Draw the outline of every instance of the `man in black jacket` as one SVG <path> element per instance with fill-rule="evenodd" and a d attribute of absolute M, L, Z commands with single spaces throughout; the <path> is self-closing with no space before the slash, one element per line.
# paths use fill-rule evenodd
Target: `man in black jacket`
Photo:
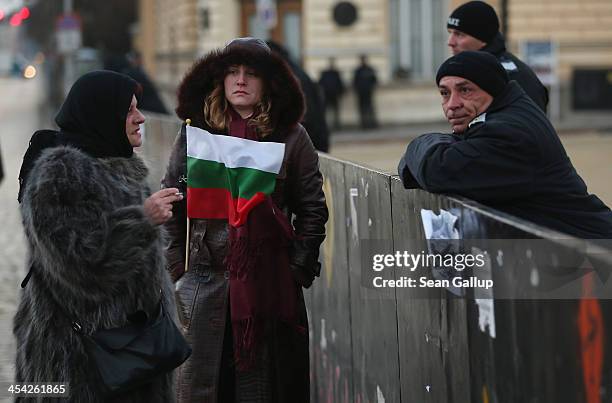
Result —
<path fill-rule="evenodd" d="M 345 90 L 344 84 L 339 71 L 335 68 L 335 58 L 331 57 L 329 60 L 329 67 L 320 73 L 319 85 L 323 91 L 324 97 L 324 102 L 326 111 L 331 110 L 333 120 L 332 121 L 332 127 L 336 130 L 340 130 L 340 108 L 339 101 Z"/>
<path fill-rule="evenodd" d="M 324 104 L 318 86 L 298 64 L 294 61 L 285 47 L 280 44 L 270 40 L 266 42 L 270 49 L 285 60 L 300 83 L 303 91 L 306 104 L 306 110 L 301 123 L 307 131 L 316 150 L 325 152 L 329 152 L 329 143 L 330 133 L 325 118 Z"/>
<path fill-rule="evenodd" d="M 377 127 L 377 123 L 373 100 L 373 95 L 377 82 L 377 77 L 374 68 L 368 64 L 366 55 L 360 55 L 360 65 L 355 69 L 353 79 L 353 86 L 357 95 L 361 129 L 368 129 Z"/>
<path fill-rule="evenodd" d="M 447 22 L 447 29 L 449 33 L 448 45 L 454 55 L 467 50 L 481 50 L 493 54 L 507 71 L 511 80 L 516 80 L 531 99 L 545 112 L 548 102 L 548 91 L 529 67 L 514 55 L 507 51 L 503 35 L 499 31 L 499 24 L 497 14 L 491 6 L 482 1 L 470 1 L 460 6 L 452 12 Z"/>
<path fill-rule="evenodd" d="M 500 210 L 555 230 L 582 238 L 599 239 L 612 239 L 612 212 L 600 199 L 587 193 L 587 187 L 572 165 L 554 129 L 544 114 L 515 81 L 509 81 L 507 73 L 495 57 L 485 52 L 466 51 L 449 58 L 439 68 L 436 79 L 442 98 L 443 110 L 453 130 L 453 134 L 430 133 L 422 135 L 410 143 L 398 166 L 399 174 L 406 188 L 419 188 L 436 193 L 453 193 L 467 197 Z"/>

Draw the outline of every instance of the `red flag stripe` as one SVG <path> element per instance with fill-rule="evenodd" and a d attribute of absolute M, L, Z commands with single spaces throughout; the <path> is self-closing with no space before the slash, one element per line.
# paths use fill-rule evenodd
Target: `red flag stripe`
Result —
<path fill-rule="evenodd" d="M 249 199 L 242 198 L 232 199 L 229 189 L 209 188 L 187 188 L 187 208 L 189 218 L 222 219 L 228 219 L 229 224 L 235 227 L 242 225 L 245 223 L 249 211 L 259 203 L 264 200 L 266 194 L 259 192 Z"/>

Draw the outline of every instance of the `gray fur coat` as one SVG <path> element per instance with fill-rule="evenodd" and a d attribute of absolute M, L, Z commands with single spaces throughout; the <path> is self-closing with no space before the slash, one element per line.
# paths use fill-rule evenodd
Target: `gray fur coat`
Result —
<path fill-rule="evenodd" d="M 158 302 L 161 288 L 169 312 L 176 313 L 173 289 L 164 264 L 161 228 L 153 225 L 144 214 L 143 203 L 150 193 L 145 183 L 147 169 L 140 157 L 95 159 L 71 147 L 59 147 L 45 151 L 37 161 L 29 177 L 21 207 L 23 222 L 29 246 L 30 258 L 38 266 L 22 293 L 17 313 L 14 319 L 14 333 L 17 345 L 16 364 L 16 382 L 69 382 L 70 398 L 66 401 L 94 403 L 103 401 L 100 391 L 90 368 L 81 338 L 70 328 L 71 321 L 62 311 L 81 321 L 86 332 L 125 325 L 128 315 L 140 309 L 151 312 Z M 113 398 L 112 402 L 174 402 L 172 374 L 165 374 L 155 381 L 120 398 Z"/>

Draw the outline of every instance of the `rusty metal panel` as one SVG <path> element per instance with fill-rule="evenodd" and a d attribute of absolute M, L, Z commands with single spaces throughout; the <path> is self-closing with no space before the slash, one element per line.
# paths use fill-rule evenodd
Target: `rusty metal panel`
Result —
<path fill-rule="evenodd" d="M 344 162 L 325 156 L 320 156 L 320 168 L 324 178 L 324 190 L 330 215 L 326 228 L 326 239 L 321 248 L 321 257 L 322 267 L 321 276 L 313 284 L 312 288 L 307 293 L 309 297 L 311 337 L 311 363 L 313 394 L 313 401 L 326 402 L 353 402 L 353 381 L 350 321 L 349 284 L 347 259 L 346 220 L 345 198 L 346 190 L 344 175 Z"/>
<path fill-rule="evenodd" d="M 368 402 L 377 401 L 400 402 L 397 327 L 395 293 L 394 289 L 381 289 L 371 288 L 373 273 L 372 254 L 390 254 L 393 248 L 392 241 L 393 227 L 391 211 L 390 188 L 390 176 L 347 163 L 345 167 L 347 214 L 349 222 L 347 239 L 350 292 L 351 301 L 350 305 L 353 348 L 353 369 L 355 401 Z M 393 272 L 384 270 L 379 273 L 385 279 L 393 279 Z"/>

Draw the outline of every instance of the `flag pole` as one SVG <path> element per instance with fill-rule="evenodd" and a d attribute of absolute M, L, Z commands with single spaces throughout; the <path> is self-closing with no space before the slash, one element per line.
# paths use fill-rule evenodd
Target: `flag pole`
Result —
<path fill-rule="evenodd" d="M 188 270 L 189 266 L 189 256 L 190 234 L 190 220 L 188 215 L 186 215 L 186 235 L 185 256 L 185 266 L 184 270 L 185 274 Z M 191 119 L 186 119 L 185 123 L 187 124 L 185 125 L 189 127 L 191 123 Z M 187 194 L 185 193 L 184 197 L 186 198 Z"/>

